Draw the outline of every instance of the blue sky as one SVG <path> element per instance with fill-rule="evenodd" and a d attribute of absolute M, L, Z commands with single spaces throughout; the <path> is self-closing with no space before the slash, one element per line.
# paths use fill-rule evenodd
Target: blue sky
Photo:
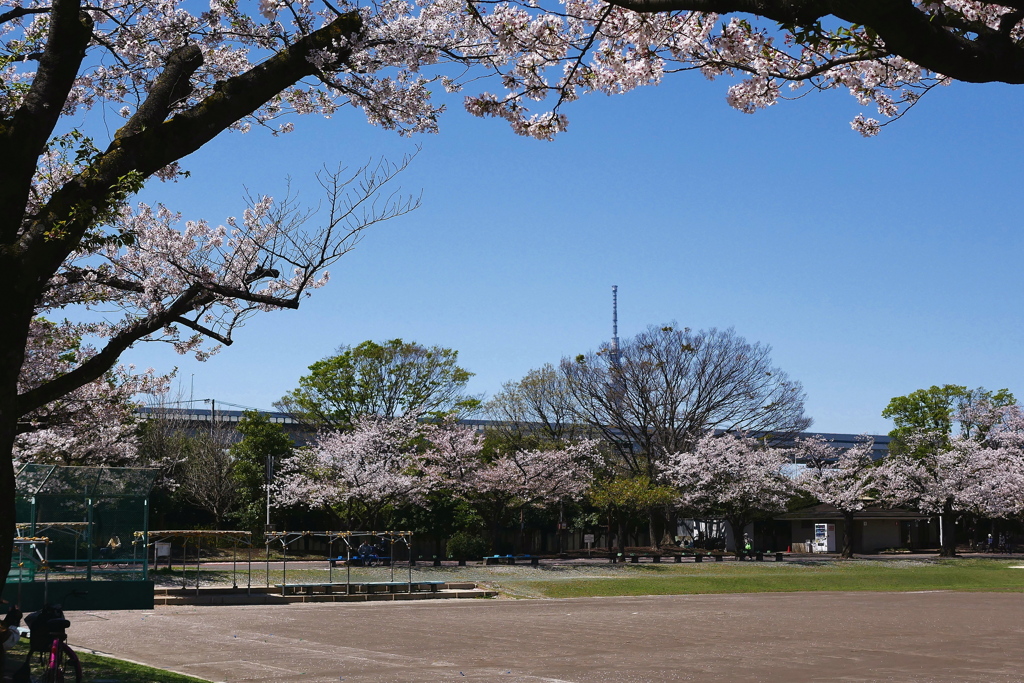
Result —
<path fill-rule="evenodd" d="M 202 364 L 157 345 L 140 345 L 125 360 L 164 370 L 176 365 L 185 394 L 194 380 L 194 397 L 265 408 L 296 384 L 308 365 L 343 345 L 397 337 L 456 348 L 463 366 L 476 373 L 469 389 L 489 395 L 536 366 L 595 348 L 610 335 L 611 284 L 619 285 L 620 337 L 627 337 L 649 325 L 673 321 L 692 328 L 733 327 L 749 340 L 772 345 L 774 362 L 806 387 L 808 411 L 820 431 L 886 433 L 892 426 L 879 415 L 891 397 L 935 384 L 952 383 L 1024 391 L 1020 218 L 1023 89 L 1006 86 L 955 85 L 934 90 L 910 114 L 870 140 L 851 132 L 847 122 L 864 109 L 843 92 L 817 94 L 748 116 L 728 108 L 724 100 L 728 83 L 686 74 L 624 96 L 589 96 L 569 106 L 570 129 L 550 143 L 516 137 L 502 121 L 471 118 L 454 98 L 437 134 L 407 139 L 369 126 L 359 111 L 346 110 L 332 119 L 297 118 L 295 133 L 275 138 L 261 131 L 223 136 L 184 161 L 193 176 L 179 183 L 152 185 L 143 196 L 212 223 L 241 213 L 243 190 L 282 195 L 286 174 L 310 204 L 318 200 L 313 174 L 318 168 L 423 150 L 400 180 L 407 192 L 424 195 L 421 210 L 369 230 L 361 244 L 332 269 L 332 282 L 296 311 L 258 316 L 236 335 L 236 344 Z"/>

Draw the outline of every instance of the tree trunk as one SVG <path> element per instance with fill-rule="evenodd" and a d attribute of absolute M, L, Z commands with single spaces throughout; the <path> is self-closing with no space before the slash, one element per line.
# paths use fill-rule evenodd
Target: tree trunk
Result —
<path fill-rule="evenodd" d="M 500 518 L 499 513 L 493 513 L 490 522 L 491 550 L 493 554 L 497 554 L 499 552 L 498 548 L 500 535 Z"/>
<path fill-rule="evenodd" d="M 666 526 L 665 531 L 666 540 L 671 545 L 677 545 L 678 543 L 675 539 L 679 525 L 678 520 L 679 516 L 677 510 L 670 506 L 666 506 L 665 511 Z"/>
<path fill-rule="evenodd" d="M 744 530 L 749 521 L 744 518 L 725 518 L 732 528 L 734 540 L 734 551 L 739 558 L 744 550 Z"/>
<path fill-rule="evenodd" d="M 942 547 L 940 551 L 940 557 L 956 557 L 956 531 L 954 514 L 951 501 L 947 501 L 943 507 L 943 511 L 940 522 L 942 526 Z"/>
<path fill-rule="evenodd" d="M 843 542 L 840 557 L 846 559 L 852 559 L 853 555 L 854 511 L 842 511 L 844 527 Z"/>
<path fill-rule="evenodd" d="M 9 571 L 14 548 L 13 539 L 16 534 L 15 480 L 12 455 L 15 434 L 16 420 L 4 420 L 0 424 L 0 588 L 4 587 Z M 0 417 L 6 417 L 6 412 L 0 409 Z"/>
<path fill-rule="evenodd" d="M 618 529 L 617 540 L 618 552 L 624 554 L 625 550 L 626 524 L 624 514 L 623 512 L 618 521 Z"/>
<path fill-rule="evenodd" d="M 0 590 L 4 584 L 9 573 L 14 548 L 13 539 L 16 534 L 15 475 L 13 460 L 13 451 L 18 422 L 21 417 L 18 400 L 18 381 L 25 358 L 25 346 L 38 292 L 32 288 L 33 279 L 25 274 L 14 251 L 2 250 L 0 254 L 0 288 L 4 293 L 4 299 L 0 304 Z"/>

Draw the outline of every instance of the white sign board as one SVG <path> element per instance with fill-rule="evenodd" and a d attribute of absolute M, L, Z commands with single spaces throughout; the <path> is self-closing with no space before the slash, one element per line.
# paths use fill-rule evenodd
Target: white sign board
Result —
<path fill-rule="evenodd" d="M 595 539 L 595 535 L 593 534 L 584 534 L 583 539 L 585 544 L 590 544 L 594 543 Z"/>

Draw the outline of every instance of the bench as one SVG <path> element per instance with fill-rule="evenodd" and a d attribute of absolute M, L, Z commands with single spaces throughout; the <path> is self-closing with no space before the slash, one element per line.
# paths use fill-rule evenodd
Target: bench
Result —
<path fill-rule="evenodd" d="M 524 561 L 529 559 L 532 566 L 539 566 L 539 557 L 527 555 L 496 555 L 492 556 L 485 556 L 483 559 L 485 565 L 493 565 L 502 564 L 515 565 L 517 560 Z"/>
<path fill-rule="evenodd" d="M 339 557 L 329 558 L 330 567 L 344 566 L 349 563 L 352 566 L 366 566 L 362 557 L 353 555 L 350 559 L 344 556 L 337 556 Z M 390 566 L 392 558 L 388 556 L 378 556 L 374 555 L 369 558 L 371 565 L 375 564 L 381 566 Z"/>
<path fill-rule="evenodd" d="M 313 595 L 318 594 L 331 595 L 337 591 L 343 594 L 355 594 L 362 593 L 367 594 L 388 592 L 390 593 L 403 592 L 411 587 L 413 592 L 427 592 L 436 593 L 447 582 L 443 581 L 425 581 L 415 580 L 411 582 L 405 581 L 359 582 L 346 583 L 342 582 L 325 582 L 274 584 L 280 591 L 281 595 Z"/>
<path fill-rule="evenodd" d="M 682 560 L 682 555 L 675 555 L 652 553 L 642 553 L 638 554 L 634 553 L 630 553 L 628 556 L 630 563 L 639 563 L 641 559 L 650 559 L 652 563 L 661 563 L 663 557 L 675 556 L 675 562 L 679 564 Z M 626 561 L 624 557 L 622 561 Z"/>

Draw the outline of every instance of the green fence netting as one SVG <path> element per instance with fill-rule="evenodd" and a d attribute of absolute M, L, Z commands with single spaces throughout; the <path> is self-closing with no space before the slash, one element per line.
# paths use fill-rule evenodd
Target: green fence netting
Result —
<path fill-rule="evenodd" d="M 49 539 L 49 580 L 72 579 L 103 580 L 148 580 L 148 523 L 149 495 L 159 472 L 152 468 L 83 467 L 35 464 L 26 464 L 19 471 L 16 478 L 18 536 L 24 537 L 45 537 Z M 27 572 L 24 563 L 18 572 L 12 572 L 7 582 L 38 579 L 38 572 Z"/>

